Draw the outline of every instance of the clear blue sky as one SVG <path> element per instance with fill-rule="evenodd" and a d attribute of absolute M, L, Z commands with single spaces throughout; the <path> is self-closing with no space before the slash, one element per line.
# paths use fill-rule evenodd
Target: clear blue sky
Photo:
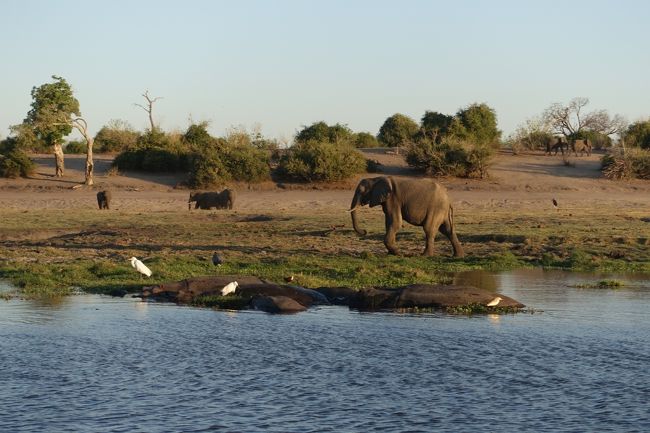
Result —
<path fill-rule="evenodd" d="M 133 105 L 147 88 L 152 96 L 165 97 L 153 106 L 155 119 L 164 130 L 185 129 L 191 116 L 194 121 L 210 120 L 213 135 L 222 135 L 230 126 L 260 124 L 265 136 L 291 138 L 300 127 L 318 121 L 347 124 L 354 130 L 375 133 L 387 117 L 399 111 L 419 121 L 426 109 L 451 114 L 473 102 L 485 102 L 496 110 L 500 127 L 507 135 L 525 120 L 540 113 L 553 102 L 567 102 L 578 95 L 590 98 L 589 109 L 604 109 L 633 121 L 650 116 L 650 2 L 642 0 L 582 1 L 356 1 L 352 0 L 294 1 L 274 0 L 260 1 L 139 1 L 3 0 L 0 30 L 0 137 L 8 136 L 8 126 L 22 121 L 30 107 L 32 87 L 51 81 L 50 75 L 61 75 L 71 84 L 93 134 L 112 119 L 124 119 L 140 130 L 148 125 L 145 111 Z"/>

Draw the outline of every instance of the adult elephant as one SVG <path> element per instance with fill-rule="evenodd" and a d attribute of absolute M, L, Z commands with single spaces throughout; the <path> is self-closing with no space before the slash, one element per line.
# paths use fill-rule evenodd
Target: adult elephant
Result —
<path fill-rule="evenodd" d="M 213 208 L 218 209 L 233 209 L 235 198 L 234 190 L 226 189 L 220 192 L 191 192 L 188 201 L 188 207 L 191 211 L 191 203 L 195 201 L 195 209 L 209 209 Z"/>
<path fill-rule="evenodd" d="M 568 143 L 561 137 L 549 137 L 546 139 L 545 146 L 546 148 L 545 155 L 551 155 L 551 152 L 554 151 L 554 155 L 557 155 L 558 151 L 561 151 L 562 155 L 564 155 L 564 148 L 566 147 L 568 153 Z"/>
<path fill-rule="evenodd" d="M 578 152 L 580 152 L 581 156 L 585 153 L 589 156 L 591 155 L 592 147 L 591 142 L 587 139 L 574 139 L 571 143 L 571 150 L 574 152 L 575 156 L 578 156 Z"/>
<path fill-rule="evenodd" d="M 359 228 L 357 217 L 358 208 L 367 204 L 371 207 L 381 205 L 385 216 L 386 233 L 384 243 L 390 254 L 400 255 L 395 241 L 396 234 L 401 227 L 403 219 L 411 224 L 423 227 L 426 237 L 426 245 L 423 254 L 429 256 L 433 255 L 434 240 L 438 230 L 442 233 L 451 241 L 454 257 L 464 257 L 464 251 L 456 236 L 453 219 L 453 209 L 445 187 L 429 179 L 397 179 L 390 176 L 363 179 L 359 182 L 352 200 L 350 212 L 354 229 L 359 235 L 364 236 L 367 232 Z"/>

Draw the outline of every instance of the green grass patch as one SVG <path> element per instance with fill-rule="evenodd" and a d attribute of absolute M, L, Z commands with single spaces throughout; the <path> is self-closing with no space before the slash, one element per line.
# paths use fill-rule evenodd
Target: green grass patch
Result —
<path fill-rule="evenodd" d="M 345 212 L 267 212 L 262 220 L 258 214 L 240 212 L 200 212 L 174 211 L 147 213 L 120 211 L 75 210 L 37 211 L 0 210 L 0 277 L 18 287 L 22 296 L 67 295 L 79 290 L 95 293 L 110 293 L 117 290 L 138 291 L 141 287 L 198 276 L 221 275 L 253 275 L 279 283 L 291 274 L 297 284 L 308 287 L 345 286 L 356 288 L 375 286 L 398 286 L 416 283 L 450 283 L 452 273 L 479 269 L 499 271 L 538 266 L 571 270 L 607 272 L 650 272 L 646 243 L 635 240 L 619 242 L 615 239 L 629 239 L 629 233 L 643 233 L 647 225 L 639 215 L 614 216 L 609 210 L 567 216 L 535 212 L 515 214 L 506 211 L 456 212 L 457 232 L 467 254 L 463 259 L 452 258 L 449 242 L 441 234 L 436 240 L 434 257 L 423 257 L 424 237 L 421 228 L 405 225 L 396 238 L 403 256 L 388 255 L 382 242 L 384 227 L 383 213 L 365 209 L 360 216 L 361 225 L 369 231 L 366 237 L 356 235 Z M 131 256 L 139 257 L 153 272 L 151 279 L 138 275 L 128 261 Z M 213 267 L 210 257 L 218 250 L 226 262 L 220 267 Z"/>
<path fill-rule="evenodd" d="M 223 310 L 240 310 L 244 309 L 250 304 L 250 297 L 230 296 L 208 295 L 210 296 L 200 296 L 193 299 L 191 303 L 192 306 L 207 308 L 211 308 Z"/>
<path fill-rule="evenodd" d="M 626 285 L 622 281 L 616 280 L 601 280 L 594 283 L 583 283 L 574 285 L 573 287 L 580 288 L 587 288 L 608 289 L 618 289 L 623 287 Z"/>
<path fill-rule="evenodd" d="M 444 310 L 446 313 L 458 315 L 490 314 L 510 314 L 520 312 L 523 310 L 521 308 L 513 307 L 498 307 L 500 306 L 491 307 L 481 304 L 470 304 L 468 305 L 463 305 L 459 306 L 447 307 Z"/>

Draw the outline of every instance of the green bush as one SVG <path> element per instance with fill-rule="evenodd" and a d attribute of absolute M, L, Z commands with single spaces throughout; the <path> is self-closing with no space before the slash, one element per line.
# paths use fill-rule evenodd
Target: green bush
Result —
<path fill-rule="evenodd" d="M 188 180 L 189 186 L 193 188 L 206 188 L 220 186 L 230 179 L 230 175 L 228 169 L 216 152 L 211 152 L 202 154 L 194 153 L 191 159 Z"/>
<path fill-rule="evenodd" d="M 485 145 L 498 148 L 500 143 L 501 132 L 497 127 L 497 122 L 496 111 L 484 103 L 480 104 L 474 103 L 465 108 L 459 110 L 449 125 L 449 134 L 456 138 L 481 145 Z"/>
<path fill-rule="evenodd" d="M 150 172 L 168 172 L 187 171 L 189 164 L 189 155 L 190 151 L 187 145 L 183 144 L 181 138 L 172 135 L 166 134 L 158 129 L 153 131 L 148 131 L 139 137 L 134 146 L 121 152 L 115 159 L 113 163 L 119 170 L 140 170 Z"/>
<path fill-rule="evenodd" d="M 241 129 L 231 129 L 225 138 L 212 138 L 207 132 L 207 122 L 196 125 L 191 125 L 183 137 L 183 141 L 189 144 L 192 151 L 189 157 L 189 173 L 188 184 L 194 188 L 207 188 L 213 186 L 219 186 L 230 180 L 250 182 L 257 182 L 270 179 L 270 150 L 273 146 L 273 142 L 265 139 L 258 132 L 252 135 Z"/>
<path fill-rule="evenodd" d="M 623 136 L 626 146 L 639 147 L 642 149 L 650 150 L 650 120 L 641 120 L 633 123 L 629 125 Z"/>
<path fill-rule="evenodd" d="M 495 151 L 490 145 L 477 145 L 444 137 L 439 143 L 431 139 L 423 139 L 416 143 L 412 143 L 407 147 L 406 160 L 408 165 L 429 175 L 442 176 L 473 177 L 483 178 L 487 176 L 487 170 Z"/>
<path fill-rule="evenodd" d="M 310 140 L 306 142 L 298 142 L 283 155 L 279 163 L 278 172 L 281 176 L 294 180 L 312 182 L 316 181 L 327 182 L 344 180 L 358 173 L 365 172 L 366 166 L 366 159 L 348 143 L 333 143 Z"/>
<path fill-rule="evenodd" d="M 136 144 L 140 135 L 126 122 L 118 120 L 111 120 L 108 125 L 104 126 L 99 130 L 94 139 L 94 150 L 100 153 L 115 152 L 121 152 L 134 147 Z"/>
<path fill-rule="evenodd" d="M 73 141 L 68 142 L 64 148 L 64 153 L 67 154 L 85 154 L 87 151 L 87 144 L 84 139 L 84 141 L 73 140 Z"/>
<path fill-rule="evenodd" d="M 634 148 L 624 151 L 621 149 L 609 154 L 603 156 L 601 160 L 601 165 L 603 173 L 607 178 L 614 179 L 630 179 L 634 178 L 641 179 L 650 179 L 650 150 Z"/>
<path fill-rule="evenodd" d="M 223 148 L 223 155 L 221 158 L 224 162 L 230 175 L 233 180 L 250 182 L 258 182 L 270 179 L 270 157 L 268 152 L 249 145 L 239 145 L 235 146 L 227 146 Z"/>
<path fill-rule="evenodd" d="M 303 127 L 303 129 L 297 133 L 295 138 L 296 142 L 303 142 L 311 141 L 337 143 L 352 140 L 354 134 L 350 128 L 346 125 L 336 124 L 331 126 L 321 120 L 320 122 L 316 122 L 309 126 Z"/>
<path fill-rule="evenodd" d="M 160 130 L 148 131 L 140 136 L 134 146 L 122 152 L 115 158 L 114 165 L 121 170 L 140 170 L 150 172 L 175 172 L 184 171 L 188 172 L 188 184 L 194 188 L 204 188 L 222 185 L 229 180 L 252 182 L 259 182 L 270 178 L 270 158 L 273 142 L 265 139 L 259 134 L 252 136 L 243 130 L 233 130 L 224 138 L 215 138 L 210 136 L 207 130 L 207 122 L 190 125 L 184 134 L 166 134 Z"/>
<path fill-rule="evenodd" d="M 412 141 L 416 134 L 419 132 L 420 128 L 416 122 L 408 116 L 398 113 L 396 113 L 385 120 L 379 131 L 378 137 L 379 142 L 386 146 L 393 147 L 403 146 Z"/>
<path fill-rule="evenodd" d="M 0 142 L 0 177 L 14 178 L 21 177 L 26 177 L 32 174 L 35 169 L 35 165 L 21 147 L 18 139 L 14 137 L 10 137 Z"/>
<path fill-rule="evenodd" d="M 360 132 L 356 134 L 353 139 L 355 148 L 371 148 L 379 146 L 379 142 L 375 136 L 367 132 Z"/>

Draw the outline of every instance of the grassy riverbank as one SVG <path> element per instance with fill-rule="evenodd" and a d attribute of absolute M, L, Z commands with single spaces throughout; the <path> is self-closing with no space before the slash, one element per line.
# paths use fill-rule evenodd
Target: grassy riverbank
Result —
<path fill-rule="evenodd" d="M 370 235 L 359 238 L 350 227 L 349 214 L 342 212 L 275 211 L 267 214 L 239 212 L 147 212 L 35 209 L 26 211 L 0 211 L 0 276 L 18 287 L 24 296 L 71 293 L 79 289 L 90 292 L 107 293 L 117 289 L 138 290 L 141 286 L 202 275 L 235 274 L 256 275 L 279 283 L 288 275 L 295 276 L 295 283 L 309 287 L 395 285 L 419 282 L 449 282 L 449 273 L 472 269 L 502 270 L 523 267 L 541 266 L 583 271 L 650 272 L 648 257 L 650 228 L 641 212 L 616 215 L 610 210 L 593 209 L 571 214 L 556 212 L 490 210 L 457 213 L 457 230 L 467 255 L 465 259 L 453 259 L 448 241 L 440 235 L 436 243 L 437 256 L 432 258 L 419 256 L 424 244 L 422 229 L 407 224 L 397 237 L 404 256 L 388 256 L 383 245 L 383 214 L 375 210 L 362 212 L 361 218 Z M 127 260 L 131 255 L 142 259 L 154 272 L 151 279 L 137 275 Z M 215 250 L 223 254 L 226 263 L 217 269 L 209 260 Z"/>

